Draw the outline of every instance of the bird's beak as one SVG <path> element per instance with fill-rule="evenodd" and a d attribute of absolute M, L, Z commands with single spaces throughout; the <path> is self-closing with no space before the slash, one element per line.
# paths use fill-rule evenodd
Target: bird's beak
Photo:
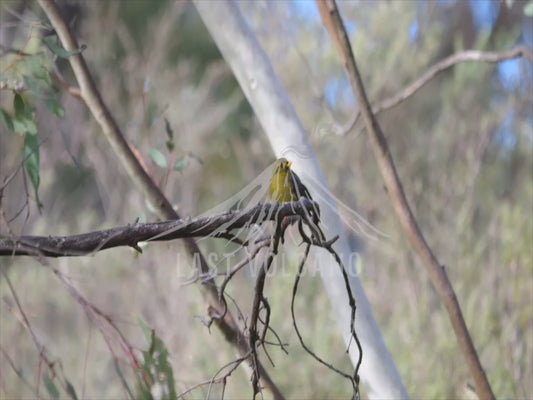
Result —
<path fill-rule="evenodd" d="M 291 167 L 293 163 L 294 162 L 287 162 L 287 167 Z"/>

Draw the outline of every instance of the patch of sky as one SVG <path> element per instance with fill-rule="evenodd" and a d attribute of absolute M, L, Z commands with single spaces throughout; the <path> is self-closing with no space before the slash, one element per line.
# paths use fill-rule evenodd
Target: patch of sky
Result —
<path fill-rule="evenodd" d="M 353 21 L 344 20 L 344 24 L 347 32 L 349 36 L 351 36 L 355 34 L 357 29 L 357 26 L 355 22 Z"/>
<path fill-rule="evenodd" d="M 482 30 L 491 30 L 495 23 L 500 11 L 500 2 L 497 0 L 469 0 L 470 6 L 472 11 L 474 22 L 477 29 Z"/>
<path fill-rule="evenodd" d="M 411 41 L 414 42 L 418 39 L 419 33 L 419 21 L 417 17 L 411 24 L 409 28 L 409 36 Z"/>
<path fill-rule="evenodd" d="M 310 24 L 321 23 L 321 18 L 320 13 L 315 1 L 307 0 L 293 0 L 290 4 L 295 15 L 301 20 Z M 353 35 L 356 31 L 356 25 L 354 21 L 344 20 L 345 27 L 349 36 Z"/>
<path fill-rule="evenodd" d="M 447 7 L 451 6 L 455 4 L 456 0 L 438 0 L 437 3 L 438 4 L 441 6 L 443 6 Z M 460 0 L 463 1 L 465 0 Z"/>
<path fill-rule="evenodd" d="M 355 103 L 355 99 L 349 82 L 347 78 L 344 73 L 342 77 L 333 77 L 329 79 L 326 85 L 325 90 L 325 99 L 331 107 L 346 106 L 353 106 Z"/>
<path fill-rule="evenodd" d="M 328 104 L 333 107 L 335 107 L 338 105 L 339 95 L 339 90 L 340 84 L 339 79 L 335 78 L 329 78 L 327 84 L 326 82 L 325 91 L 325 99 Z"/>
<path fill-rule="evenodd" d="M 498 75 L 503 87 L 507 90 L 514 90 L 520 87 L 522 79 L 522 74 L 521 63 L 524 61 L 520 59 L 511 59 L 498 63 Z"/>
<path fill-rule="evenodd" d="M 320 14 L 317 5 L 315 1 L 305 0 L 293 0 L 291 3 L 292 9 L 295 14 L 298 18 L 311 24 L 317 23 L 321 21 Z"/>
<path fill-rule="evenodd" d="M 517 143 L 517 136 L 515 131 L 513 130 L 514 112 L 510 111 L 506 116 L 502 124 L 496 133 L 495 138 L 504 153 L 514 151 L 516 147 Z"/>

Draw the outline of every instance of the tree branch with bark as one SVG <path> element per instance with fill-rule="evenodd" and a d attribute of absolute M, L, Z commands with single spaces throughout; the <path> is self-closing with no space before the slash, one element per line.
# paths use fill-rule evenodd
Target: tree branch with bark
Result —
<path fill-rule="evenodd" d="M 420 258 L 432 282 L 445 305 L 458 342 L 469 367 L 475 383 L 477 393 L 481 399 L 494 399 L 494 395 L 480 361 L 461 310 L 457 297 L 443 265 L 437 259 L 422 233 L 407 200 L 401 181 L 396 169 L 386 138 L 374 114 L 370 103 L 367 97 L 346 30 L 335 0 L 316 0 L 325 25 L 333 39 L 341 58 L 360 109 L 372 147 L 392 204 L 399 220 L 413 248 Z"/>
<path fill-rule="evenodd" d="M 21 256 L 26 255 L 52 257 L 79 256 L 87 256 L 106 249 L 121 247 L 131 247 L 140 252 L 139 242 L 170 241 L 168 240 L 204 237 L 219 237 L 227 239 L 235 239 L 230 234 L 233 229 L 249 227 L 253 224 L 258 224 L 286 217 L 298 215 L 303 217 L 317 207 L 316 203 L 304 198 L 297 202 L 274 204 L 259 204 L 246 210 L 228 211 L 213 215 L 151 223 L 138 223 L 110 229 L 69 236 L 25 236 L 0 239 L 0 256 Z"/>

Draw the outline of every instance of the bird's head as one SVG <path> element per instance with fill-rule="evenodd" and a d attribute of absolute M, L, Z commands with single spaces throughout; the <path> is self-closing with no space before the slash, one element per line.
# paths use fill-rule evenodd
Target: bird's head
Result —
<path fill-rule="evenodd" d="M 280 171 L 289 171 L 291 166 L 293 163 L 288 161 L 286 158 L 281 158 L 277 160 L 274 165 L 274 170 L 275 172 Z"/>

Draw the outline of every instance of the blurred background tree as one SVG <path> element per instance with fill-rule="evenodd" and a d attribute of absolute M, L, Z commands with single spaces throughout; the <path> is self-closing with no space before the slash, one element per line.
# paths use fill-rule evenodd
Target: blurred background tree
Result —
<path fill-rule="evenodd" d="M 427 239 L 447 268 L 495 394 L 502 398 L 530 398 L 533 392 L 533 296 L 533 64 L 521 58 L 496 64 L 462 63 L 442 73 L 412 97 L 379 116 L 408 195 Z M 249 105 L 192 5 L 187 2 L 137 0 L 106 2 L 71 1 L 61 6 L 85 49 L 84 54 L 105 100 L 129 140 L 146 159 L 151 173 L 182 215 L 196 215 L 227 199 L 259 174 L 274 158 Z M 284 83 L 309 134 L 335 196 L 389 236 L 378 240 L 365 236 L 365 266 L 360 275 L 387 343 L 412 398 L 468 397 L 464 386 L 470 379 L 442 305 L 414 257 L 392 211 L 360 122 L 347 129 L 357 107 L 335 49 L 322 25 L 314 1 L 277 2 L 259 1 L 239 3 Z M 462 49 L 506 50 L 520 43 L 533 46 L 533 24 L 530 1 L 440 1 L 357 1 L 340 3 L 370 99 L 375 103 L 394 95 L 439 60 Z M 235 355 L 217 334 L 210 334 L 194 316 L 205 313 L 196 288 L 182 284 L 190 275 L 180 243 L 149 244 L 141 257 L 126 249 L 109 251 L 86 258 L 53 260 L 53 265 L 70 277 L 89 299 L 110 314 L 139 349 L 148 345 L 136 322 L 138 315 L 157 331 L 169 348 L 178 393 L 212 375 Z M 9 224 L 16 234 L 66 235 L 154 218 L 154 214 L 118 163 L 91 116 L 77 99 L 62 92 L 63 119 L 53 115 L 38 97 L 31 100 L 37 107 L 40 147 L 42 213 L 30 199 L 30 215 L 22 214 Z M 110 398 L 125 397 L 107 346 L 53 275 L 33 260 L 3 258 L 0 262 L 6 268 L 32 324 L 52 354 L 59 359 L 82 398 Z M 345 398 L 351 391 L 342 379 L 325 371 L 300 349 L 286 313 L 293 277 L 285 277 L 266 289 L 273 308 L 273 325 L 290 345 L 290 356 L 275 351 L 272 376 L 288 398 Z M 317 277 L 306 277 L 297 305 L 313 347 L 346 368 L 349 364 Z M 0 284 L 3 299 L 0 343 L 31 382 L 38 372 L 38 352 L 13 313 L 10 295 L 3 280 Z M 4 0 L 0 5 L 2 47 L 31 51 L 30 33 L 43 14 L 34 2 Z M 3 180 L 21 161 L 21 139 L 1 126 L 0 142 L 0 174 Z M 0 356 L 2 398 L 26 398 L 30 394 L 4 358 Z M 27 197 L 21 173 L 3 194 L 2 209 L 9 218 L 16 214 Z M 249 397 L 249 376 L 239 369 L 230 378 L 226 394 L 230 399 Z M 244 273 L 230 292 L 242 304 L 250 304 L 253 280 Z M 21 70 L 10 67 L 17 55 L 4 51 L 0 60 L 1 79 L 16 79 Z M 68 63 L 58 58 L 54 64 L 57 74 L 73 83 Z M 0 107 L 9 110 L 14 99 L 10 91 L 1 90 Z M 204 397 L 202 388 L 191 397 Z M 297 366 L 300 374 L 286 374 Z"/>

